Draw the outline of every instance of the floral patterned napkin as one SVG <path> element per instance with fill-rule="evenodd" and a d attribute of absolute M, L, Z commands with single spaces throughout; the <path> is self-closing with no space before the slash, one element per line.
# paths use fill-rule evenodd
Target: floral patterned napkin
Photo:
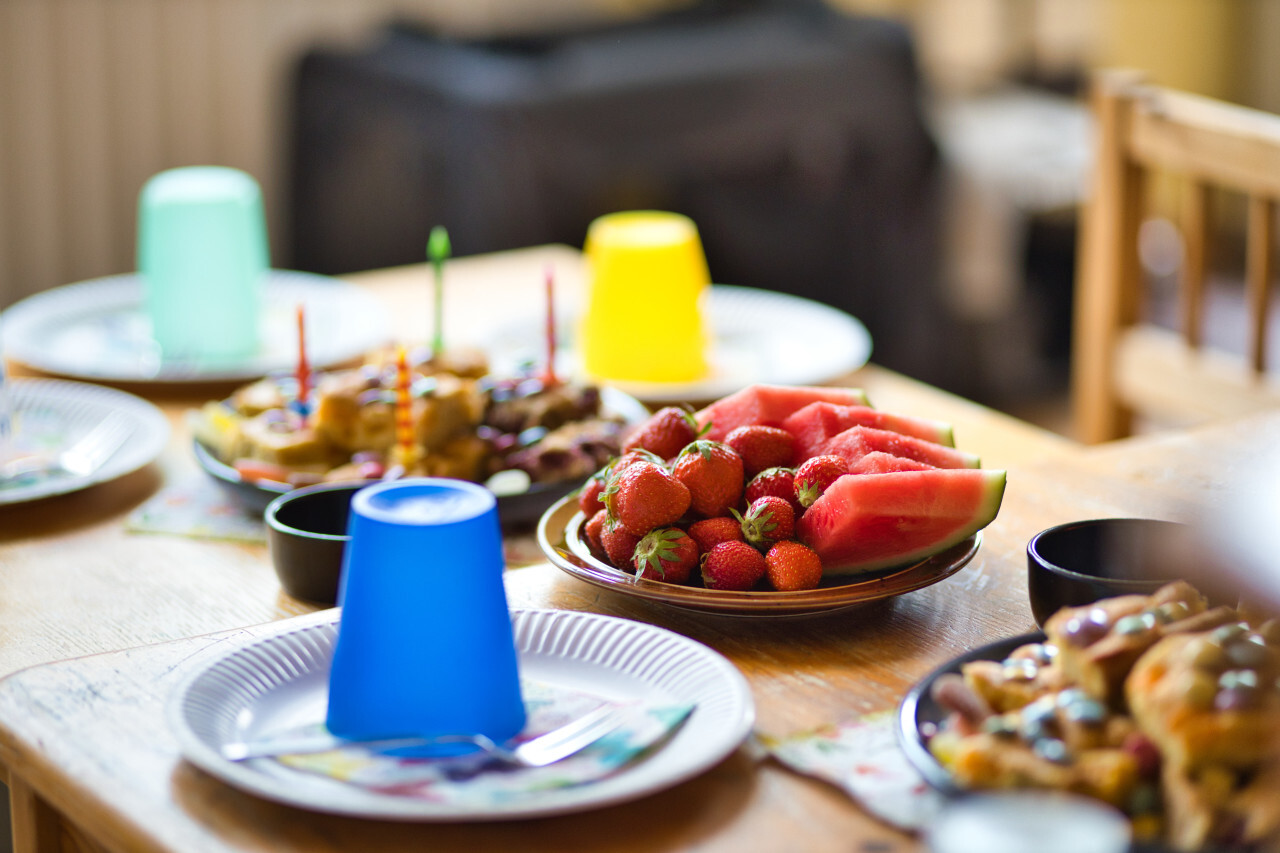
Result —
<path fill-rule="evenodd" d="M 776 760 L 796 771 L 822 779 L 843 789 L 871 814 L 900 829 L 915 831 L 930 823 L 943 804 L 943 797 L 928 786 L 909 763 L 897 740 L 895 711 L 882 711 L 847 722 L 793 735 L 780 740 L 759 735 L 760 742 Z"/>
<path fill-rule="evenodd" d="M 527 740 L 553 730 L 607 703 L 626 709 L 624 725 L 577 753 L 550 766 L 538 768 L 515 767 L 477 755 L 451 759 L 412 758 L 389 756 L 354 747 L 307 755 L 289 755 L 271 759 L 299 771 L 321 775 L 383 795 L 416 798 L 449 806 L 472 808 L 500 804 L 550 789 L 579 786 L 606 778 L 664 743 L 695 710 L 692 704 L 655 704 L 644 701 L 613 703 L 588 693 L 527 681 L 522 688 L 529 720 L 518 740 Z"/>
<path fill-rule="evenodd" d="M 228 496 L 223 488 L 206 476 L 186 478 L 162 489 L 135 509 L 126 520 L 126 529 L 134 532 L 157 533 L 262 544 L 266 543 L 265 525 L 260 513 L 248 510 Z"/>

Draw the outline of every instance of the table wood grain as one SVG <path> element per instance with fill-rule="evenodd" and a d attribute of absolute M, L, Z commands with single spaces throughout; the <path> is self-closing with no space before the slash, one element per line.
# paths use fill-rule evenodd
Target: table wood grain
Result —
<path fill-rule="evenodd" d="M 407 825 L 316 815 L 243 795 L 180 761 L 162 709 L 187 660 L 204 650 L 251 636 L 282 618 L 314 619 L 315 607 L 281 592 L 265 547 L 125 531 L 128 513 L 165 485 L 198 474 L 184 420 L 186 411 L 231 389 L 213 386 L 123 387 L 157 402 L 175 427 L 169 446 L 157 463 L 112 483 L 0 511 L 0 677 L 0 765 L 10 784 L 17 850 L 53 850 L 61 843 L 120 851 L 471 849 L 573 850 L 913 850 L 916 842 L 866 816 L 841 792 L 762 760 L 747 747 L 699 778 L 637 802 L 580 815 L 503 824 Z M 1108 512 L 1171 513 L 1197 501 L 1197 489 L 1158 478 L 1158 461 L 1195 440 L 1179 436 L 1172 447 L 1136 444 L 1112 459 L 1015 419 L 870 365 L 831 382 L 864 388 L 878 407 L 953 422 L 959 446 L 1010 472 L 1005 504 L 972 565 L 938 585 L 888 602 L 820 617 L 770 621 L 694 614 L 645 603 L 583 583 L 542 562 L 507 571 L 510 604 L 608 613 L 672 628 L 723 652 L 751 683 L 761 732 L 782 735 L 895 705 L 905 689 L 930 669 L 964 649 L 1031 627 L 1021 555 L 1028 536 L 1051 523 Z M 454 260 L 446 277 L 447 327 L 474 339 L 508 321 L 541 322 L 543 274 L 554 269 L 558 298 L 571 304 L 581 289 L 581 258 L 573 248 L 555 246 Z M 387 301 L 399 340 L 425 340 L 430 321 L 430 270 L 425 264 L 348 277 Z"/>

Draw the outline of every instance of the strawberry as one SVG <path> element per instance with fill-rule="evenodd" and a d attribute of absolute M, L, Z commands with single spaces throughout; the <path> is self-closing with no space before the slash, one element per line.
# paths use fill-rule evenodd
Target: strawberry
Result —
<path fill-rule="evenodd" d="M 794 540 L 786 540 L 775 543 L 769 550 L 766 556 L 766 576 L 774 589 L 780 591 L 789 591 L 813 589 L 819 585 L 823 575 L 821 560 L 815 552 L 804 544 Z"/>
<path fill-rule="evenodd" d="M 633 562 L 637 577 L 677 584 L 687 583 L 693 568 L 698 562 L 700 552 L 697 543 L 682 530 L 672 527 L 654 529 L 641 538 L 634 551 Z"/>
<path fill-rule="evenodd" d="M 737 505 L 744 489 L 744 475 L 742 459 L 736 452 L 721 442 L 698 440 L 683 449 L 672 466 L 672 474 L 689 488 L 691 495 L 691 509 L 697 516 L 712 517 L 726 515 L 729 509 Z"/>
<path fill-rule="evenodd" d="M 757 424 L 736 427 L 723 440 L 742 457 L 746 477 L 751 478 L 765 469 L 789 465 L 793 455 L 795 440 L 792 434 L 781 428 Z"/>
<path fill-rule="evenodd" d="M 608 554 L 603 544 L 602 535 L 607 518 L 607 511 L 602 508 L 591 516 L 584 526 L 583 531 L 586 537 L 588 545 L 593 556 L 603 560 L 608 560 Z"/>
<path fill-rule="evenodd" d="M 775 542 L 793 538 L 795 530 L 795 513 L 790 501 L 776 496 L 768 495 L 757 499 L 750 504 L 745 515 L 739 516 L 744 537 L 746 542 L 766 552 Z"/>
<path fill-rule="evenodd" d="M 610 468 L 605 467 L 589 477 L 578 494 L 578 505 L 584 516 L 589 519 L 605 507 L 599 497 L 606 486 Z"/>
<path fill-rule="evenodd" d="M 635 536 L 642 536 L 655 528 L 670 525 L 678 519 L 689 509 L 691 497 L 689 488 L 665 468 L 651 462 L 641 460 L 633 462 L 612 475 L 601 497 L 611 519 Z"/>
<path fill-rule="evenodd" d="M 784 467 L 772 467 L 764 470 L 755 475 L 747 484 L 744 491 L 744 500 L 748 505 L 758 498 L 768 495 L 773 495 L 789 501 L 793 506 L 797 516 L 803 511 L 795 496 L 794 483 L 795 469 Z"/>
<path fill-rule="evenodd" d="M 637 428 L 625 441 L 622 448 L 624 452 L 639 449 L 647 450 L 666 460 L 677 456 L 684 447 L 698 438 L 700 431 L 696 421 L 690 412 L 676 406 L 669 406 L 658 410 Z"/>
<path fill-rule="evenodd" d="M 797 468 L 794 483 L 795 495 L 801 506 L 806 508 L 812 505 L 835 479 L 849 472 L 848 463 L 841 457 L 833 455 L 820 455 L 812 457 L 804 462 Z"/>
<path fill-rule="evenodd" d="M 744 541 L 740 523 L 729 515 L 698 520 L 689 526 L 687 533 L 699 546 L 700 552 L 705 553 L 709 551 L 717 544 L 724 541 Z"/>
<path fill-rule="evenodd" d="M 635 549 L 642 537 L 629 532 L 616 523 L 606 520 L 600 534 L 602 546 L 610 563 L 616 568 L 631 569 Z"/>
<path fill-rule="evenodd" d="M 634 462 L 645 461 L 663 467 L 667 467 L 667 460 L 647 450 L 641 449 L 635 449 L 623 453 L 620 457 L 613 460 L 604 470 L 606 477 L 613 476 L 619 473 Z"/>
<path fill-rule="evenodd" d="M 748 591 L 757 584 L 766 572 L 766 563 L 764 555 L 746 543 L 738 541 L 727 541 L 716 545 L 701 559 L 701 570 L 704 586 L 709 589 Z"/>

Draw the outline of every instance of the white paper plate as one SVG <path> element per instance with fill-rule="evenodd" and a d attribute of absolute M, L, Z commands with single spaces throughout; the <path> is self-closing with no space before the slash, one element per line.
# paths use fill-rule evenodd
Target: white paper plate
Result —
<path fill-rule="evenodd" d="M 381 794 L 289 768 L 269 758 L 230 763 L 218 753 L 222 744 L 258 737 L 296 725 L 324 719 L 329 670 L 338 617 L 301 627 L 284 624 L 280 631 L 198 666 L 169 701 L 168 716 L 185 758 L 227 783 L 266 798 L 315 811 L 405 821 L 505 820 L 575 812 L 623 802 L 672 786 L 713 767 L 736 749 L 754 725 L 754 704 L 745 679 L 728 660 L 704 645 L 670 631 L 647 624 L 598 614 L 551 610 L 515 610 L 512 617 L 522 676 L 549 684 L 587 691 L 617 701 L 642 698 L 657 702 L 697 703 L 693 714 L 669 742 L 652 755 L 600 781 L 578 787 L 543 790 L 501 805 L 475 809 Z"/>
<path fill-rule="evenodd" d="M 121 382 L 192 382 L 253 380 L 273 371 L 295 368 L 297 360 L 296 306 L 301 302 L 306 312 L 308 359 L 314 368 L 324 368 L 353 359 L 389 340 L 389 323 L 384 307 L 362 289 L 332 278 L 295 271 L 273 270 L 264 290 L 260 353 L 243 359 L 209 362 L 164 360 L 151 336 L 150 322 L 144 311 L 142 280 L 135 274 L 106 277 L 47 290 L 16 303 L 0 316 L 7 356 L 39 370 L 70 377 Z"/>
<path fill-rule="evenodd" d="M 39 479 L 24 485 L 0 489 L 0 505 L 18 503 L 72 492 L 128 474 L 155 460 L 164 449 L 169 435 L 169 424 L 163 413 L 151 403 L 119 390 L 85 383 L 58 380 L 10 379 L 16 444 L 23 448 L 40 447 L 55 451 L 68 447 L 113 412 L 125 417 L 133 428 L 130 437 L 96 472 L 84 477 L 58 475 Z"/>
<path fill-rule="evenodd" d="M 851 315 L 821 303 L 791 295 L 747 287 L 715 285 L 711 288 L 709 314 L 712 334 L 711 373 L 706 379 L 687 383 L 641 383 L 607 380 L 614 386 L 648 404 L 715 400 L 754 383 L 797 385 L 822 384 L 864 366 L 872 353 L 872 339 L 865 326 Z M 503 328 L 483 343 L 495 367 L 513 371 L 520 363 L 540 359 L 545 345 L 539 323 L 531 321 L 518 327 Z M 566 344 L 558 349 L 557 367 L 563 374 L 584 378 L 572 343 L 576 338 L 576 318 L 569 318 L 557 332 L 557 337 Z"/>

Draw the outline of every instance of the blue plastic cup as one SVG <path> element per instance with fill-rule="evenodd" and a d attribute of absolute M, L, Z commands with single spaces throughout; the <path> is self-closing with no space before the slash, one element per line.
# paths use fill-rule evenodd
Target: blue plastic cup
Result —
<path fill-rule="evenodd" d="M 245 172 L 221 166 L 194 166 L 163 171 L 149 178 L 140 193 L 138 219 L 138 268 L 144 283 L 144 304 L 163 360 L 203 363 L 231 362 L 257 354 L 260 344 L 261 291 L 269 271 L 269 253 L 261 192 L 257 182 Z"/>
<path fill-rule="evenodd" d="M 342 610 L 330 676 L 327 727 L 337 736 L 355 739 L 414 736 L 429 737 L 483 735 L 500 744 L 519 733 L 526 723 L 511 621 L 502 576 L 505 567 L 495 495 L 479 484 L 445 478 L 412 478 L 373 484 L 356 493 L 351 503 L 338 603 Z"/>

